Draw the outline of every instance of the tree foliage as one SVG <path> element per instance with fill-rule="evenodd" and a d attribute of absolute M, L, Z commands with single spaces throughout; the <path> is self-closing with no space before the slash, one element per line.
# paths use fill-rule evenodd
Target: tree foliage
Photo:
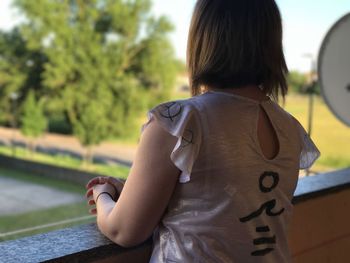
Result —
<path fill-rule="evenodd" d="M 43 70 L 43 65 L 45 58 L 40 50 L 36 51 L 32 51 L 28 50 L 25 40 L 20 33 L 19 29 L 16 28 L 9 32 L 0 32 L 0 123 L 4 124 L 9 123 L 12 118 L 13 111 L 11 103 L 14 103 L 11 98 L 13 94 L 18 94 L 20 104 L 24 100 L 29 90 L 41 90 L 41 74 Z"/>
<path fill-rule="evenodd" d="M 37 138 L 43 134 L 47 126 L 47 122 L 43 111 L 43 107 L 41 103 L 36 99 L 33 91 L 30 91 L 27 96 L 23 104 L 21 119 L 21 132 L 26 136 L 32 138 Z"/>
<path fill-rule="evenodd" d="M 310 80 L 308 80 L 308 78 L 307 74 L 296 71 L 291 71 L 288 75 L 287 79 L 290 90 L 295 93 L 304 94 L 313 94 L 320 95 L 320 87 L 318 83 L 314 81 L 310 82 Z"/>
<path fill-rule="evenodd" d="M 20 90 L 22 99 L 26 97 L 29 89 L 36 89 L 36 94 L 46 97 L 47 112 L 60 112 L 66 116 L 73 131 L 83 145 L 89 146 L 98 144 L 109 137 L 125 136 L 135 129 L 135 121 L 144 109 L 167 98 L 174 85 L 178 68 L 172 47 L 167 35 L 173 28 L 172 24 L 163 16 L 156 18 L 150 14 L 151 0 L 39 0 L 35 1 L 15 0 L 15 6 L 26 16 L 26 22 L 21 25 L 20 29 L 0 36 L 0 68 L 4 75 L 9 73 L 12 77 L 0 77 L 1 93 L 7 93 Z M 8 95 L 0 94 L 2 100 Z"/>
<path fill-rule="evenodd" d="M 287 78 L 288 85 L 292 92 L 299 93 L 303 93 L 304 90 L 307 84 L 307 76 L 304 74 L 297 71 L 290 71 Z"/>
<path fill-rule="evenodd" d="M 25 100 L 22 107 L 22 112 L 20 120 L 21 122 L 21 133 L 30 139 L 29 147 L 33 153 L 34 150 L 34 143 L 35 139 L 41 136 L 45 132 L 47 125 L 47 121 L 43 109 L 43 104 L 36 99 L 35 95 L 33 90 L 29 91 Z"/>

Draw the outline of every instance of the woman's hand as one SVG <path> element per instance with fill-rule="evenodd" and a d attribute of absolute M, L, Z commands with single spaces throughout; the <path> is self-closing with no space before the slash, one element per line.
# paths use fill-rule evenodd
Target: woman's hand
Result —
<path fill-rule="evenodd" d="M 89 189 L 96 185 L 100 184 L 104 184 L 107 183 L 111 185 L 115 188 L 116 194 L 119 196 L 124 186 L 124 182 L 122 180 L 112 177 L 95 177 L 88 182 L 86 186 L 86 189 Z M 117 199 L 115 195 L 114 197 L 115 201 Z"/>
<path fill-rule="evenodd" d="M 116 191 L 114 187 L 111 185 L 107 183 L 103 184 L 99 184 L 92 186 L 94 187 L 89 188 L 86 194 L 86 196 L 88 200 L 88 204 L 91 206 L 96 205 L 97 201 L 97 199 L 100 195 L 102 193 L 108 193 L 113 199 L 114 201 L 114 196 L 116 195 Z M 93 208 L 88 211 L 92 214 L 96 214 L 97 213 L 97 209 L 95 208 Z"/>
<path fill-rule="evenodd" d="M 123 182 L 115 178 L 111 177 L 96 177 L 89 181 L 87 185 L 86 186 L 87 189 L 86 196 L 88 200 L 88 204 L 91 206 L 96 205 L 96 199 L 100 193 L 105 192 L 109 193 L 113 198 L 114 201 L 116 201 L 120 194 L 124 185 Z M 93 208 L 88 211 L 92 214 L 96 214 L 97 212 L 96 208 Z"/>

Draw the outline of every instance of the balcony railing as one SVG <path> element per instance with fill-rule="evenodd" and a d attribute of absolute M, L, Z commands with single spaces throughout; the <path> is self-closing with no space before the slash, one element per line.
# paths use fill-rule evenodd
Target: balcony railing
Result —
<path fill-rule="evenodd" d="M 295 208 L 290 230 L 290 244 L 294 263 L 311 263 L 315 262 L 320 263 L 324 262 L 339 263 L 349 262 L 350 258 L 349 250 L 350 244 L 350 169 L 343 170 L 300 179 L 295 194 L 294 200 Z M 152 245 L 150 240 L 135 248 L 127 249 L 113 244 L 100 233 L 94 223 L 77 227 L 65 229 L 7 242 L 0 243 L 0 262 L 40 262 L 44 261 L 53 262 L 146 262 L 150 255 Z"/>

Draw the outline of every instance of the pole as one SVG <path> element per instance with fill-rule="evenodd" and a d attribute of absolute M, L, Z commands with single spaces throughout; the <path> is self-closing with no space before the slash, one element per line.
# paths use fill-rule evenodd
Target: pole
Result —
<path fill-rule="evenodd" d="M 313 121 L 314 105 L 314 98 L 315 86 L 316 84 L 314 83 L 313 82 L 309 88 L 309 92 L 308 90 L 309 96 L 309 102 L 308 119 L 308 134 L 311 138 L 312 130 Z"/>
<path fill-rule="evenodd" d="M 308 114 L 308 129 L 307 131 L 309 136 L 311 137 L 312 131 L 313 120 L 314 106 L 314 95 L 317 83 L 316 76 L 315 77 L 316 71 L 316 63 L 312 54 L 306 54 L 303 56 L 310 58 L 311 60 L 310 75 L 309 84 L 307 88 L 307 92 L 309 97 Z M 310 176 L 310 170 L 306 168 L 306 176 Z"/>
<path fill-rule="evenodd" d="M 11 141 L 12 155 L 14 157 L 16 157 L 16 125 L 17 127 L 16 117 L 17 103 L 16 103 L 18 98 L 18 94 L 15 92 L 14 92 L 10 94 L 10 96 L 12 103 L 12 124 L 11 122 L 12 128 L 12 137 Z"/>

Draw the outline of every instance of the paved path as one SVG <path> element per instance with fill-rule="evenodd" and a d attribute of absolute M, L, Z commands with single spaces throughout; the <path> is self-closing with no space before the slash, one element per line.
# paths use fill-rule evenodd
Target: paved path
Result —
<path fill-rule="evenodd" d="M 52 153 L 53 154 L 58 153 L 67 154 L 81 158 L 85 153 L 85 149 L 81 145 L 77 139 L 72 136 L 53 134 L 46 134 L 37 140 L 37 150 L 40 152 Z M 102 143 L 101 145 L 94 147 L 93 151 L 94 153 L 94 160 L 99 162 L 110 163 L 118 163 L 130 166 L 135 154 L 137 146 L 117 143 Z M 20 146 L 25 146 L 27 142 L 26 138 L 17 130 L 9 128 L 0 127 L 0 143 L 8 145 L 13 141 Z"/>
<path fill-rule="evenodd" d="M 54 207 L 83 201 L 84 197 L 78 194 L 65 192 L 49 187 L 16 180 L 6 177 L 0 175 L 0 216 L 18 214 L 26 212 Z"/>

